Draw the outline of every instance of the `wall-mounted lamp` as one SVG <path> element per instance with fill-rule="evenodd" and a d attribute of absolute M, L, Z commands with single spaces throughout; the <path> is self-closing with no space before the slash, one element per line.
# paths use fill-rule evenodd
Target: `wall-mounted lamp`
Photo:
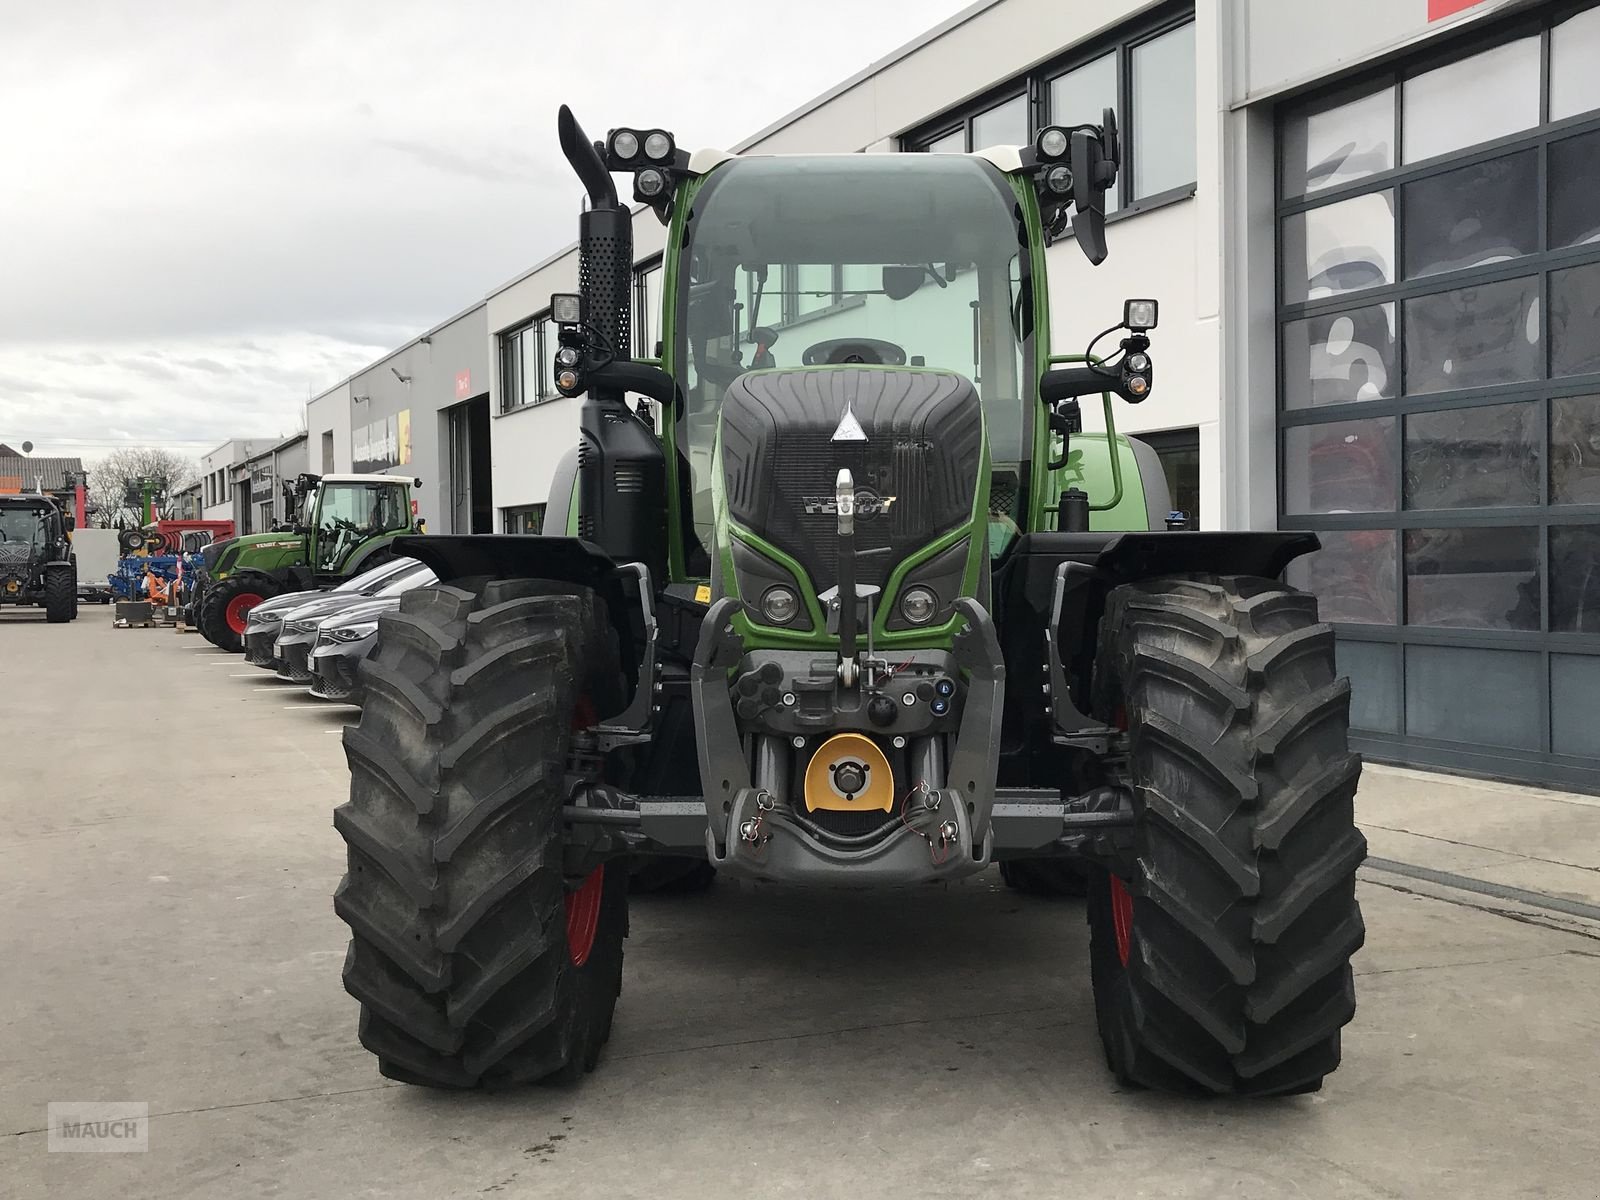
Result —
<path fill-rule="evenodd" d="M 409 385 L 412 380 L 412 376 L 402 374 L 396 367 L 391 366 L 391 371 L 397 379 L 403 384 Z"/>
<path fill-rule="evenodd" d="M 369 402 L 371 398 L 370 395 L 360 395 L 352 397 L 352 403 L 358 404 L 360 403 Z"/>

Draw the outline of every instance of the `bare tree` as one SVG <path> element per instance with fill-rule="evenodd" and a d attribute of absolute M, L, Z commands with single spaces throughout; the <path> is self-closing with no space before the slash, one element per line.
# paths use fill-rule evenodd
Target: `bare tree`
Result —
<path fill-rule="evenodd" d="M 198 466 L 193 460 L 166 448 L 130 447 L 113 450 L 103 460 L 88 465 L 90 501 L 99 509 L 98 522 L 102 525 L 137 524 L 142 516 L 137 506 L 128 504 L 129 494 L 139 492 L 146 480 L 153 481 L 157 495 L 169 498 L 198 477 Z"/>

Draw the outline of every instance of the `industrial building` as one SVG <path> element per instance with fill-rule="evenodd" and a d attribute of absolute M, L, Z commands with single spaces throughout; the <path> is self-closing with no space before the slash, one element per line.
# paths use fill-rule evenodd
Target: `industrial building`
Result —
<path fill-rule="evenodd" d="M 1360 748 L 1376 759 L 1600 790 L 1600 731 L 1589 717 L 1600 691 L 1600 149 L 1600 9 L 1584 5 L 1486 0 L 1215 0 L 1153 4 L 1119 0 L 982 0 L 729 150 L 748 152 L 958 152 L 1028 141 L 1046 123 L 1098 122 L 1103 106 L 1118 110 L 1124 163 L 1108 223 L 1109 261 L 1094 269 L 1068 244 L 1051 249 L 1053 342 L 1066 350 L 1115 320 L 1125 296 L 1159 298 L 1161 383 L 1147 404 L 1119 409 L 1119 427 L 1158 449 L 1177 503 L 1200 528 L 1314 528 L 1326 548 L 1296 569 L 1338 631 Z M 517 276 L 473 307 L 309 402 L 308 425 L 312 468 L 393 470 L 422 478 L 420 509 L 434 532 L 539 532 L 553 466 L 575 439 L 578 401 L 558 398 L 551 383 L 549 295 L 576 287 L 576 251 L 569 248 Z M 662 229 L 650 212 L 635 217 L 638 352 L 651 354 L 659 329 Z M 842 287 L 795 267 L 779 328 L 827 320 Z"/>

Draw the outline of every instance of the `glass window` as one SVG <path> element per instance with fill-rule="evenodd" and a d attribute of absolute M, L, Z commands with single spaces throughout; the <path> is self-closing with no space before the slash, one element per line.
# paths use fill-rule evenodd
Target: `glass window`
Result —
<path fill-rule="evenodd" d="M 1404 537 L 1406 581 L 1406 619 L 1409 624 L 1509 630 L 1539 630 L 1540 622 L 1539 530 L 1532 526 L 1497 526 L 1406 530 Z"/>
<path fill-rule="evenodd" d="M 1340 96 L 1326 102 L 1322 107 L 1295 115 L 1285 122 L 1283 130 L 1283 196 L 1291 198 L 1329 188 L 1343 186 L 1363 177 L 1391 169 L 1394 164 L 1394 92 L 1393 87 L 1352 100 Z"/>
<path fill-rule="evenodd" d="M 1283 333 L 1284 401 L 1286 408 L 1295 409 L 1393 397 L 1397 378 L 1394 330 L 1394 307 L 1393 302 L 1288 322 Z"/>
<path fill-rule="evenodd" d="M 793 315 L 799 316 L 831 307 L 836 301 L 835 293 L 834 268 L 832 264 L 801 264 L 789 271 L 793 290 Z"/>
<path fill-rule="evenodd" d="M 1405 507 L 1419 509 L 1536 505 L 1540 502 L 1540 404 L 1524 403 L 1453 409 L 1414 414 L 1405 418 Z"/>
<path fill-rule="evenodd" d="M 1552 750 L 1558 752 L 1600 759 L 1600 723 L 1594 719 L 1595 696 L 1600 696 L 1600 656 L 1556 654 L 1550 658 L 1551 679 Z"/>
<path fill-rule="evenodd" d="M 711 522 L 710 458 L 722 396 L 754 349 L 744 339 L 754 303 L 750 268 L 793 263 L 819 266 L 820 277 L 867 285 L 830 311 L 787 331 L 766 349 L 775 368 L 850 362 L 919 366 L 956 372 L 974 382 L 984 407 L 994 467 L 1022 470 L 1029 446 L 1032 381 L 1023 364 L 1024 341 L 1012 318 L 1022 281 L 1015 202 L 1000 172 L 979 158 L 906 154 L 838 156 L 827 160 L 774 156 L 739 159 L 714 172 L 699 195 L 685 253 L 690 269 L 679 273 L 678 361 L 684 362 L 686 442 L 692 470 L 695 521 L 702 546 L 709 537 Z M 804 204 L 795 203 L 794 173 L 805 172 Z M 738 238 L 744 248 L 732 256 L 723 250 Z M 767 297 L 756 323 L 769 325 Z"/>
<path fill-rule="evenodd" d="M 1552 631 L 1567 632 L 1600 633 L 1600 524 L 1551 526 L 1549 535 L 1550 557 L 1550 627 Z"/>
<path fill-rule="evenodd" d="M 1551 249 L 1600 241 L 1600 131 L 1553 143 L 1549 152 L 1550 225 L 1549 236 Z M 1600 80 L 1600 69 L 1593 73 Z"/>
<path fill-rule="evenodd" d="M 1538 251 L 1537 151 L 1532 149 L 1420 180 L 1405 186 L 1404 209 L 1405 276 L 1413 277 L 1517 258 Z"/>
<path fill-rule="evenodd" d="M 637 273 L 635 294 L 637 307 L 633 320 L 637 355 L 642 358 L 657 358 L 657 343 L 661 336 L 661 301 L 663 282 L 663 269 L 658 265 Z"/>
<path fill-rule="evenodd" d="M 1542 681 L 1538 654 L 1498 649 L 1412 645 L 1405 648 L 1406 720 L 1407 734 L 1473 744 L 1537 750 L 1541 743 L 1541 719 L 1535 698 Z M 1521 703 L 1504 702 L 1516 696 Z"/>
<path fill-rule="evenodd" d="M 923 148 L 925 152 L 934 153 L 963 153 L 967 150 L 965 130 L 960 127 L 928 142 Z"/>
<path fill-rule="evenodd" d="M 1284 301 L 1292 304 L 1393 282 L 1394 232 L 1392 191 L 1385 191 L 1341 201 L 1285 218 L 1283 225 L 1283 251 Z"/>
<path fill-rule="evenodd" d="M 522 335 L 520 330 L 500 335 L 500 360 L 501 410 L 507 411 L 523 403 Z"/>
<path fill-rule="evenodd" d="M 1410 164 L 1531 128 L 1538 123 L 1540 106 L 1540 38 L 1533 35 L 1409 78 L 1403 84 L 1403 162 Z"/>
<path fill-rule="evenodd" d="M 1336 513 L 1392 511 L 1396 504 L 1395 458 L 1394 453 L 1395 418 L 1388 417 L 1292 427 L 1284 431 L 1284 502 L 1286 513 Z"/>
<path fill-rule="evenodd" d="M 1287 572 L 1290 583 L 1317 596 L 1321 620 L 1332 622 L 1393 625 L 1396 621 L 1396 534 L 1394 530 L 1319 530 L 1321 550 L 1294 560 Z"/>
<path fill-rule="evenodd" d="M 1551 374 L 1557 377 L 1600 371 L 1600 263 L 1554 272 L 1550 274 L 1551 331 Z"/>
<path fill-rule="evenodd" d="M 1551 402 L 1550 464 L 1551 504 L 1600 504 L 1600 396 L 1555 397 Z"/>
<path fill-rule="evenodd" d="M 1600 8 L 1590 8 L 1553 27 L 1551 34 L 1550 61 L 1550 119 L 1558 120 L 1600 108 L 1600 72 L 1595 69 L 1600 59 Z"/>
<path fill-rule="evenodd" d="M 537 322 L 540 350 L 538 361 L 540 365 L 539 378 L 535 391 L 539 400 L 553 399 L 559 395 L 555 387 L 554 377 L 556 368 L 555 357 L 559 344 L 555 324 L 546 316 Z"/>
<path fill-rule="evenodd" d="M 318 570 L 336 570 L 349 553 L 368 538 L 376 534 L 406 528 L 411 524 L 405 489 L 396 485 L 336 483 L 321 485 L 316 502 L 317 538 L 315 565 Z"/>
<path fill-rule="evenodd" d="M 1398 647 L 1388 644 L 1351 641 L 1340 637 L 1335 646 L 1337 672 L 1351 679 L 1350 723 L 1354 728 L 1399 733 L 1400 699 L 1400 677 Z"/>
<path fill-rule="evenodd" d="M 1132 48 L 1133 195 L 1136 200 L 1196 182 L 1196 137 L 1195 26 L 1192 22 Z"/>
<path fill-rule="evenodd" d="M 978 150 L 1003 145 L 1026 145 L 1029 141 L 1028 110 L 1026 96 L 1020 94 L 974 117 L 971 130 L 971 149 Z"/>
<path fill-rule="evenodd" d="M 1053 79 L 1048 84 L 1049 119 L 1052 124 L 1065 125 L 1087 124 L 1100 125 L 1105 107 L 1118 108 L 1117 54 L 1113 51 Z M 1108 214 L 1118 208 L 1120 187 L 1112 187 L 1105 196 L 1105 209 Z"/>
<path fill-rule="evenodd" d="M 1538 280 L 1530 277 L 1449 291 L 1405 301 L 1404 310 L 1406 345 L 1405 390 L 1412 394 L 1534 379 L 1541 376 Z"/>
<path fill-rule="evenodd" d="M 504 532 L 508 534 L 525 535 L 535 535 L 543 533 L 543 525 L 546 508 L 544 504 L 506 508 L 502 510 Z"/>

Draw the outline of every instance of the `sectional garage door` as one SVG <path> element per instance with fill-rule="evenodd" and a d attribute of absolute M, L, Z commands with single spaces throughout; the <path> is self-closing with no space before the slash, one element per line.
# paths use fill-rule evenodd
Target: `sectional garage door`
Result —
<path fill-rule="evenodd" d="M 1298 582 L 1316 590 L 1340 635 L 1342 665 L 1355 684 L 1354 716 L 1363 750 L 1377 759 L 1456 768 L 1600 791 L 1600 9 L 1553 10 L 1436 57 L 1349 81 L 1280 111 L 1278 238 L 1280 524 L 1319 530 L 1326 549 L 1298 567 Z"/>

